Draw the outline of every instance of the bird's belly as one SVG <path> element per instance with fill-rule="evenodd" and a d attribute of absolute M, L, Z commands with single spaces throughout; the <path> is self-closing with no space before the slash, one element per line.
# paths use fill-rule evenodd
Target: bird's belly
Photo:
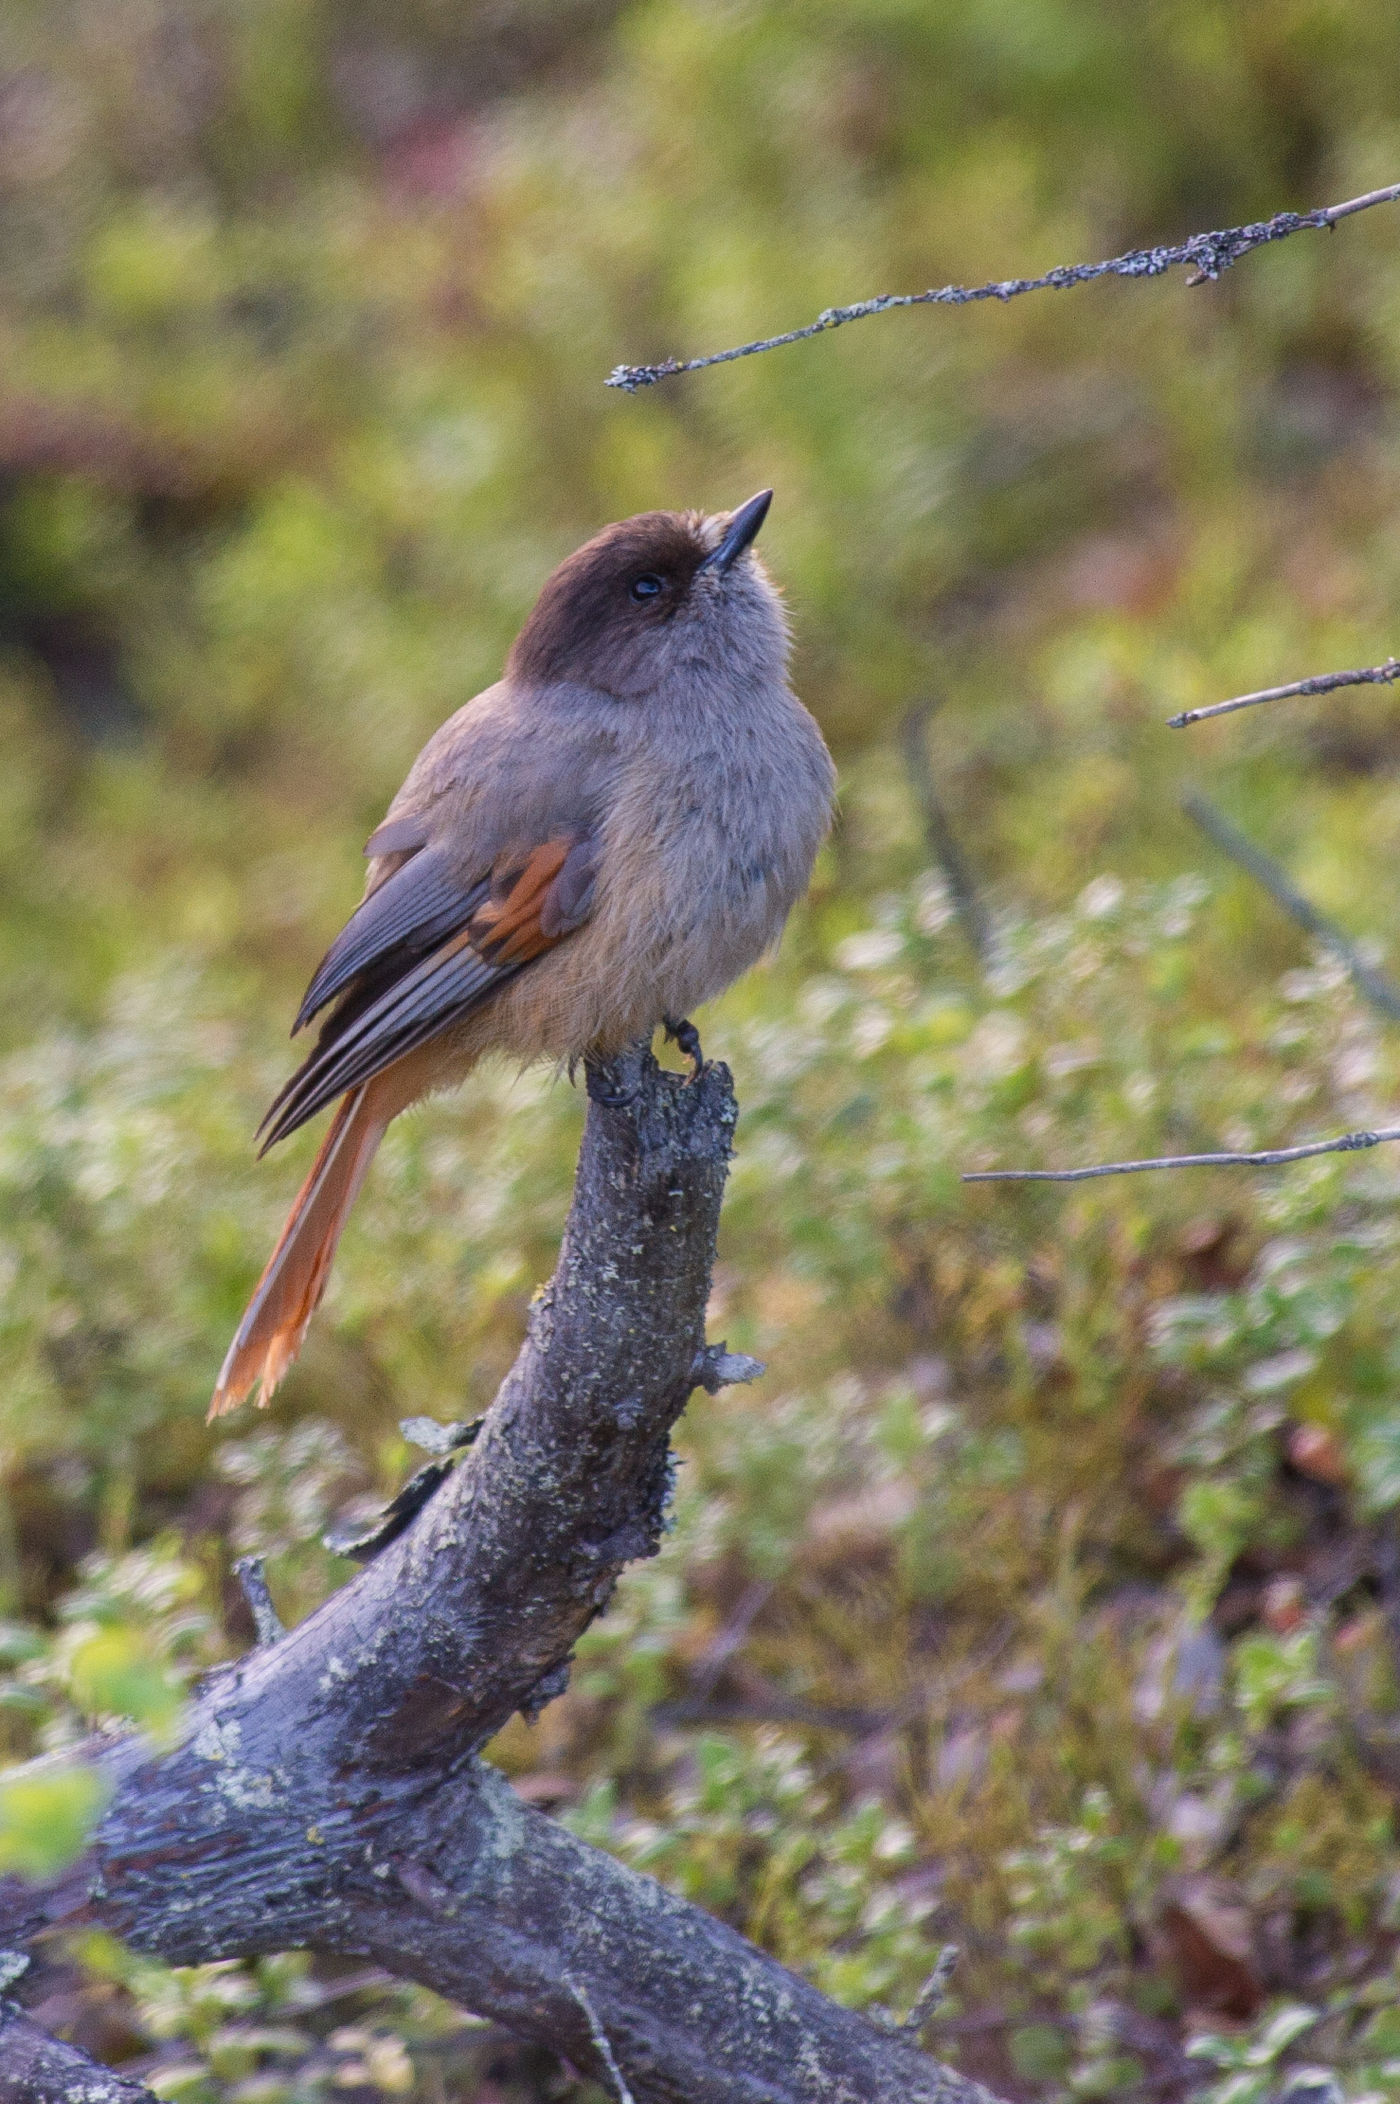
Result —
<path fill-rule="evenodd" d="M 725 989 L 777 940 L 790 902 L 779 897 L 766 870 L 713 850 L 705 867 L 667 856 L 658 867 L 639 855 L 630 870 L 615 866 L 600 893 L 593 919 L 501 989 L 467 1031 L 472 1061 L 487 1049 L 522 1059 L 570 1059 L 592 1053 L 607 1054 L 653 1032 L 664 1019 L 678 1020 Z"/>
<path fill-rule="evenodd" d="M 669 839 L 649 910 L 644 906 L 633 921 L 633 938 L 654 984 L 654 1016 L 680 1017 L 720 994 L 777 942 L 795 899 L 805 887 L 811 856 L 793 853 L 771 838 L 729 833 L 706 817 L 679 846 L 675 834 Z"/>
<path fill-rule="evenodd" d="M 790 903 L 774 897 L 770 873 L 760 862 L 741 869 L 730 865 L 714 872 L 702 911 L 685 902 L 657 945 L 656 975 L 666 994 L 666 1013 L 675 1017 L 715 997 L 759 959 L 779 937 Z"/>
<path fill-rule="evenodd" d="M 703 755 L 671 777 L 659 799 L 654 769 L 619 801 L 603 850 L 590 920 L 502 987 L 464 1032 L 463 1051 L 472 1058 L 496 1049 L 521 1060 L 608 1054 L 671 1019 L 677 1021 L 721 993 L 777 942 L 792 905 L 802 893 L 827 822 L 829 783 L 813 766 L 784 769 L 772 751 L 755 745 L 744 751 Z"/>

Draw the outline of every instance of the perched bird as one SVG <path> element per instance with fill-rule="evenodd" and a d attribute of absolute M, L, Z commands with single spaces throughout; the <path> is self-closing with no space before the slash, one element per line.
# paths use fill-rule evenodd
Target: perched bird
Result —
<path fill-rule="evenodd" d="M 231 1344 L 212 1399 L 211 1417 L 235 1407 L 258 1385 L 265 1404 L 293 1360 L 324 1289 L 339 1235 L 389 1121 L 425 1094 L 457 1084 L 490 1052 L 521 1062 L 605 1057 L 664 1025 L 699 1068 L 700 1048 L 689 1012 L 721 991 L 776 942 L 830 823 L 835 771 L 817 725 L 787 685 L 788 633 L 780 598 L 751 549 L 772 500 L 766 489 L 732 514 L 647 512 L 608 527 L 554 570 L 510 652 L 503 679 L 462 708 L 427 742 L 369 844 L 365 896 L 313 976 L 292 1034 L 328 1009 L 314 1049 L 278 1095 L 262 1125 L 264 1151 L 339 1097 L 329 1131 Z"/>

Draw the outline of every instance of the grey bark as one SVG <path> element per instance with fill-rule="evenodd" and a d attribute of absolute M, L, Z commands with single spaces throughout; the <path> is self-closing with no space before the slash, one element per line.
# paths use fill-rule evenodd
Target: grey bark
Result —
<path fill-rule="evenodd" d="M 133 1738 L 93 1748 L 114 1795 L 85 1859 L 50 1888 L 0 1884 L 0 1939 L 12 1946 L 58 1927 L 98 1921 L 137 1948 L 178 1964 L 295 1948 L 370 1957 L 612 2082 L 609 2053 L 638 2104 L 982 2104 L 989 2094 L 821 1995 L 726 1927 L 524 1806 L 478 1751 L 518 1708 L 536 1709 L 562 1688 L 573 1643 L 608 1601 L 624 1564 L 657 1549 L 671 1486 L 670 1430 L 691 1393 L 750 1370 L 704 1342 L 704 1313 L 736 1107 L 728 1071 L 716 1065 L 691 1082 L 663 1072 L 640 1046 L 594 1074 L 573 1202 L 554 1278 L 532 1308 L 526 1339 L 474 1446 L 406 1533 L 300 1626 L 213 1677 L 194 1705 L 182 1744 L 160 1755 Z"/>
<path fill-rule="evenodd" d="M 12 2003 L 0 2002 L 0 2104 L 157 2104 L 152 2091 L 97 2064 L 76 2048 L 46 2035 Z"/>

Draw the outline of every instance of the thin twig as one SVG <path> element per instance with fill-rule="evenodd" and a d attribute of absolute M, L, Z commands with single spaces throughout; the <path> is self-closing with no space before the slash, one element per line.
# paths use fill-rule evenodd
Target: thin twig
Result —
<path fill-rule="evenodd" d="M 965 1172 L 960 1180 L 966 1183 L 1039 1181 L 1070 1183 L 1135 1172 L 1201 1167 L 1238 1166 L 1277 1166 L 1325 1154 L 1365 1150 L 1386 1142 L 1400 1140 L 1400 1126 L 1369 1131 L 1357 1131 L 1328 1140 L 1288 1148 L 1247 1152 L 1222 1152 L 1122 1161 L 1064 1170 L 1023 1169 Z"/>
<path fill-rule="evenodd" d="M 1400 989 L 1384 974 L 1368 963 L 1346 934 L 1295 888 L 1280 865 L 1244 835 L 1200 794 L 1191 791 L 1182 797 L 1182 809 L 1235 864 L 1249 873 L 1292 920 L 1339 958 L 1359 991 L 1379 1011 L 1391 1020 L 1400 1020 Z"/>
<path fill-rule="evenodd" d="M 1263 222 L 1192 235 L 1183 243 L 1136 250 L 1103 261 L 1056 268 L 1038 277 L 989 282 L 973 287 L 951 285 L 910 294 L 884 294 L 849 305 L 827 308 L 812 322 L 776 335 L 687 360 L 671 358 L 655 364 L 617 366 L 605 384 L 631 393 L 663 379 L 725 363 L 799 342 L 856 320 L 895 309 L 930 304 L 959 306 L 991 299 L 1002 301 L 1040 289 L 1062 289 L 1110 276 L 1137 278 L 1160 276 L 1175 266 L 1191 266 L 1195 273 L 1188 285 L 1215 280 L 1241 257 L 1256 248 L 1304 230 L 1330 228 L 1340 220 L 1378 204 L 1400 199 L 1400 182 L 1339 204 L 1305 213 L 1283 212 Z"/>
<path fill-rule="evenodd" d="M 1272 701 L 1294 697 L 1323 694 L 1341 688 L 1369 684 L 1388 684 L 1400 678 L 1400 658 L 1392 657 L 1379 666 L 1310 677 L 1288 684 L 1252 692 L 1211 705 L 1183 711 L 1167 720 L 1167 727 L 1178 728 Z"/>
<path fill-rule="evenodd" d="M 254 1623 L 257 1645 L 264 1646 L 275 1644 L 286 1632 L 273 1602 L 265 1575 L 263 1559 L 257 1556 L 245 1556 L 233 1564 L 233 1573 L 239 1584 Z"/>
<path fill-rule="evenodd" d="M 916 2039 L 947 1997 L 948 1986 L 961 1954 L 959 1946 L 947 1943 L 940 1951 L 934 1967 L 907 2014 L 898 2027 L 901 2033 Z"/>
<path fill-rule="evenodd" d="M 993 936 L 990 920 L 970 869 L 937 790 L 928 754 L 927 727 L 935 706 L 928 702 L 910 709 L 901 724 L 901 738 L 907 766 L 920 807 L 929 846 L 944 875 L 950 897 L 963 935 L 978 962 L 985 967 L 991 955 Z"/>
<path fill-rule="evenodd" d="M 609 2039 L 584 1985 L 570 1975 L 565 1975 L 565 1983 L 588 2021 L 593 2043 L 615 2087 L 617 2094 L 617 2104 L 636 2104 L 632 2093 L 619 2067 Z"/>

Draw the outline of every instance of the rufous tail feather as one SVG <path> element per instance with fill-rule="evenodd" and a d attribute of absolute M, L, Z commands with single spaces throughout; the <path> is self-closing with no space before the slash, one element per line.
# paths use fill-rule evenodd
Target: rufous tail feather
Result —
<path fill-rule="evenodd" d="M 342 1101 L 229 1348 L 210 1404 L 209 1419 L 236 1408 L 258 1385 L 259 1403 L 265 1406 L 298 1353 L 309 1321 L 323 1294 L 341 1231 L 389 1121 L 370 1083 L 350 1092 Z"/>

